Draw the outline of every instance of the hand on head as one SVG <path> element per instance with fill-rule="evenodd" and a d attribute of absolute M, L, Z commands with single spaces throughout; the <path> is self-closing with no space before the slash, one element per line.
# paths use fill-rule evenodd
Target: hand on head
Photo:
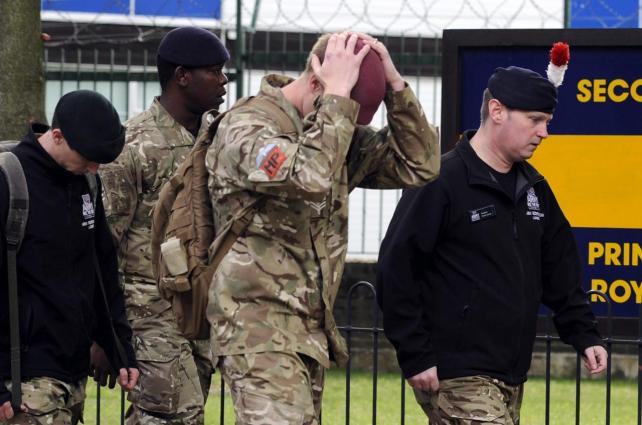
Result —
<path fill-rule="evenodd" d="M 383 63 L 384 73 L 387 85 L 394 91 L 402 91 L 405 87 L 405 82 L 396 68 L 386 47 L 382 42 L 371 36 L 365 33 L 355 32 L 359 39 L 363 40 L 365 44 L 369 45 L 373 51 L 377 53 Z"/>
<path fill-rule="evenodd" d="M 311 63 L 314 73 L 323 86 L 325 94 L 332 94 L 345 97 L 349 97 L 351 91 L 358 79 L 361 64 L 364 58 L 370 50 L 370 45 L 366 45 L 357 53 L 354 52 L 359 37 L 355 34 L 344 33 L 336 33 L 331 36 L 328 42 L 323 62 L 314 54 Z"/>

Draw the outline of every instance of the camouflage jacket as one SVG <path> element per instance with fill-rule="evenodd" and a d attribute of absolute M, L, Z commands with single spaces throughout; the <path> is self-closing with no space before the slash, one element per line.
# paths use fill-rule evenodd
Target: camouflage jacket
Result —
<path fill-rule="evenodd" d="M 268 97 L 286 112 L 296 126 L 297 134 L 283 134 L 272 117 L 262 111 L 240 106 L 223 118 L 206 157 L 217 234 L 259 197 L 258 211 L 245 231 L 222 260 L 213 278 L 209 299 L 208 318 L 213 327 L 212 346 L 214 356 L 267 351 L 301 352 L 329 367 L 330 355 L 341 364 L 348 358 L 345 343 L 337 330 L 332 311 L 342 274 L 347 250 L 348 224 L 348 194 L 356 187 L 383 189 L 420 186 L 437 177 L 440 157 L 437 132 L 427 121 L 419 103 L 410 88 L 385 94 L 389 126 L 377 131 L 371 127 L 354 125 L 360 106 L 348 98 L 330 95 L 320 96 L 315 105 L 316 110 L 302 120 L 294 106 L 283 97 L 280 88 L 291 81 L 288 77 L 269 75 L 264 78 L 259 95 Z"/>
<path fill-rule="evenodd" d="M 169 179 L 191 150 L 196 138 L 181 125 L 173 119 L 156 98 L 150 108 L 126 122 L 126 144 L 120 156 L 113 162 L 100 168 L 100 174 L 104 184 L 103 196 L 107 218 L 113 235 L 119 248 L 119 269 L 124 282 L 137 285 L 136 296 L 143 310 L 148 302 L 159 300 L 151 265 L 151 211 L 158 198 L 159 191 L 165 181 Z M 214 117 L 213 112 L 207 112 L 202 118 L 200 131 L 205 132 Z M 130 289 L 127 297 L 133 297 Z M 163 303 L 168 309 L 170 303 Z M 132 312 L 127 311 L 131 319 Z"/>

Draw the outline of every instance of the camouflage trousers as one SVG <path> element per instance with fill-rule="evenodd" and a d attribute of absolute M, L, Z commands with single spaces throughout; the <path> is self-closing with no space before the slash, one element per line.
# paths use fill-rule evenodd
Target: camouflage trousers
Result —
<path fill-rule="evenodd" d="M 471 425 L 484 424 L 519 425 L 519 415 L 523 394 L 523 385 L 513 386 L 496 379 L 484 376 L 472 376 L 467 377 L 439 380 L 440 390 L 436 393 L 414 390 L 416 399 L 430 420 L 430 425 Z"/>
<path fill-rule="evenodd" d="M 324 368 L 315 360 L 302 354 L 278 352 L 264 352 L 221 357 L 219 361 L 219 369 L 232 395 L 237 425 L 318 425 L 324 380 Z"/>
<path fill-rule="evenodd" d="M 126 425 L 202 425 L 204 421 L 204 405 L 208 397 L 213 370 L 209 340 L 188 340 L 180 334 L 172 311 L 167 302 L 159 297 L 155 286 L 126 284 L 125 288 L 127 313 L 133 332 L 133 340 L 140 376 L 137 385 L 128 396 L 131 405 L 126 414 Z"/>
<path fill-rule="evenodd" d="M 11 425 L 74 425 L 81 421 L 84 407 L 86 378 L 72 384 L 66 383 L 53 378 L 44 377 L 30 378 L 21 384 L 23 404 L 27 405 L 27 413 L 17 413 L 10 421 L 0 423 Z M 6 388 L 11 389 L 11 381 L 5 381 Z"/>

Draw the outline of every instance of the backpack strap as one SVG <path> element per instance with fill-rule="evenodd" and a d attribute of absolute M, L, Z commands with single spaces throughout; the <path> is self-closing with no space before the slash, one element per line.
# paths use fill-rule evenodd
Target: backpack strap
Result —
<path fill-rule="evenodd" d="M 116 333 L 111 314 L 111 311 L 104 286 L 101 269 L 96 250 L 95 243 L 95 236 L 92 240 L 94 244 L 93 249 L 93 259 L 97 282 L 101 293 L 107 320 L 109 320 L 110 329 L 113 339 L 117 364 L 112 357 L 110 361 L 115 370 L 117 371 L 122 367 L 127 368 L 128 360 L 123 346 Z M 85 177 L 89 187 L 95 214 L 96 212 L 96 205 L 98 193 L 97 175 L 90 173 L 85 173 Z"/>
<path fill-rule="evenodd" d="M 154 207 L 152 225 L 152 263 L 160 266 L 160 245 L 164 239 L 172 206 L 177 194 L 182 188 L 182 179 L 181 170 L 177 169 L 174 175 L 165 183 L 160 192 L 158 201 Z M 192 152 L 196 149 L 201 148 L 202 144 L 210 144 L 224 116 L 231 111 L 242 106 L 250 106 L 264 112 L 275 119 L 279 127 L 283 133 L 296 133 L 297 129 L 290 116 L 285 113 L 276 103 L 263 95 L 241 99 L 229 110 L 218 115 L 210 125 L 207 137 L 199 138 L 196 142 Z M 224 238 L 210 262 L 215 269 L 240 235 L 248 225 L 265 199 L 265 196 L 258 196 L 238 217 L 234 218 Z M 153 273 L 157 278 L 160 274 L 160 270 L 156 267 Z M 165 217 L 162 221 L 159 217 Z"/>
<path fill-rule="evenodd" d="M 29 198 L 26 180 L 22 167 L 17 157 L 12 152 L 4 152 L 0 154 L 0 168 L 4 173 L 6 177 L 9 190 L 9 208 L 6 226 L 6 236 L 8 247 L 15 247 L 15 251 L 19 250 L 25 231 L 29 207 Z"/>
<path fill-rule="evenodd" d="M 21 396 L 21 373 L 19 319 L 17 280 L 17 254 L 23 239 L 28 216 L 29 202 L 28 189 L 23 169 L 17 157 L 12 152 L 2 152 L 0 156 L 0 168 L 5 174 L 9 191 L 9 207 L 6 226 L 6 235 L 9 303 L 10 325 L 10 356 L 12 391 L 11 403 L 14 409 L 19 409 L 22 403 Z"/>
<path fill-rule="evenodd" d="M 97 180 L 96 175 L 90 173 L 86 173 L 85 176 L 87 182 L 89 187 L 91 196 L 92 202 L 94 209 L 96 208 L 97 196 L 98 189 L 97 186 Z"/>
<path fill-rule="evenodd" d="M 10 151 L 16 146 L 20 143 L 20 141 L 14 140 L 1 140 L 0 143 L 0 153 L 3 152 L 8 152 Z"/>
<path fill-rule="evenodd" d="M 285 111 L 269 98 L 264 96 L 257 96 L 249 99 L 248 104 L 267 113 L 270 116 L 274 118 L 283 133 L 296 133 L 297 131 L 296 127 L 290 116 Z"/>
<path fill-rule="evenodd" d="M 253 202 L 246 207 L 244 212 L 238 217 L 233 219 L 232 223 L 228 231 L 212 259 L 210 263 L 215 270 L 219 264 L 238 238 L 247 227 L 258 210 L 265 201 L 266 197 L 262 195 L 256 198 Z M 297 129 L 291 117 L 280 107 L 275 102 L 264 96 L 248 98 L 246 105 L 262 110 L 275 119 L 280 129 L 284 133 L 296 133 Z"/>

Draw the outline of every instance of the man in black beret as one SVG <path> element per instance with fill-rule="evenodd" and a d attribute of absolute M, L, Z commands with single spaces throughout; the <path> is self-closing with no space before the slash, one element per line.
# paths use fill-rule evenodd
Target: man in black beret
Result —
<path fill-rule="evenodd" d="M 385 333 L 396 349 L 399 363 L 405 377 L 414 389 L 416 398 L 433 424 L 473 423 L 518 424 L 524 384 L 530 364 L 540 302 L 551 308 L 560 338 L 584 356 L 586 367 L 592 375 L 604 371 L 608 355 L 596 327 L 596 322 L 581 284 L 581 268 L 573 234 L 546 180 L 527 161 L 548 134 L 547 128 L 557 103 L 557 87 L 536 72 L 518 67 L 496 68 L 483 95 L 480 129 L 466 131 L 454 149 L 442 156 L 441 174 L 438 179 L 422 188 L 406 191 L 399 203 L 379 252 L 377 296 L 383 311 Z"/>
<path fill-rule="evenodd" d="M 125 314 L 123 293 L 119 284 L 117 270 L 117 253 L 112 241 L 100 196 L 100 180 L 96 180 L 97 186 L 95 201 L 86 173 L 95 174 L 100 164 L 114 160 L 123 149 L 125 132 L 117 113 L 109 101 L 99 94 L 91 91 L 80 90 L 66 94 L 59 101 L 56 107 L 51 128 L 36 123 L 13 151 L 24 171 L 29 197 L 28 217 L 22 242 L 17 254 L 18 313 L 20 332 L 21 388 L 17 389 L 10 384 L 10 348 L 7 249 L 5 230 L 9 209 L 9 181 L 15 182 L 16 175 L 0 173 L 0 334 L 0 422 L 39 424 L 76 424 L 82 416 L 86 380 L 89 373 L 90 347 L 93 339 L 103 347 L 115 368 L 119 383 L 128 392 L 137 382 L 138 372 L 131 340 L 132 333 Z M 21 391 L 23 406 L 11 406 L 9 391 Z"/>
<path fill-rule="evenodd" d="M 151 254 L 151 211 L 156 202 L 163 183 L 169 179 L 189 153 L 199 133 L 206 132 L 224 99 L 227 79 L 222 69 L 229 58 L 229 52 L 215 34 L 205 29 L 193 27 L 182 27 L 168 32 L 158 47 L 157 64 L 161 93 L 147 110 L 127 121 L 126 147 L 116 161 L 100 170 L 105 186 L 104 199 L 108 220 L 114 237 L 119 247 L 120 271 L 125 287 L 127 313 L 135 335 L 135 347 L 142 373 L 138 385 L 128 398 L 132 403 L 126 418 L 126 424 L 202 424 L 204 420 L 204 406 L 209 390 L 213 369 L 208 339 L 190 340 L 180 333 L 169 302 L 160 296 L 152 271 Z"/>

